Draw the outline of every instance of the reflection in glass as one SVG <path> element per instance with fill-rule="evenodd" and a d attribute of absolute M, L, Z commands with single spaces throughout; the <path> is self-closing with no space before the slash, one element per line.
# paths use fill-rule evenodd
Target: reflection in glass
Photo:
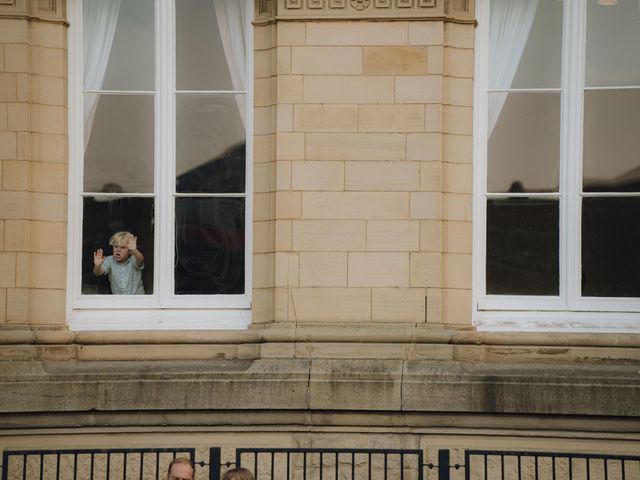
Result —
<path fill-rule="evenodd" d="M 119 185 L 122 192 L 154 192 L 154 99 L 152 95 L 104 95 L 98 95 L 95 113 L 91 121 L 90 136 L 85 150 L 84 177 L 84 192 L 102 192 L 107 184 Z M 85 94 L 85 101 L 90 102 L 95 94 Z"/>
<path fill-rule="evenodd" d="M 489 62 L 490 68 L 489 89 L 530 88 L 556 88 L 560 86 L 560 66 L 562 43 L 562 31 L 563 3 L 553 0 L 540 0 L 517 1 L 509 0 L 492 0 L 490 4 L 490 19 Z"/>
<path fill-rule="evenodd" d="M 583 198 L 582 237 L 582 295 L 594 297 L 640 297 L 640 218 L 640 197 L 598 198 Z"/>
<path fill-rule="evenodd" d="M 508 295 L 559 295 L 559 209 L 557 200 L 520 197 L 503 199 L 488 199 L 487 204 L 486 271 L 486 293 Z"/>
<path fill-rule="evenodd" d="M 584 101 L 584 150 L 583 187 L 585 191 L 640 192 L 640 89 L 586 91 Z"/>
<path fill-rule="evenodd" d="M 96 277 L 93 273 L 93 252 L 99 248 L 103 249 L 105 256 L 111 255 L 112 249 L 109 243 L 110 236 L 119 231 L 128 231 L 137 236 L 138 249 L 142 252 L 145 258 L 145 266 L 142 272 L 142 280 L 146 294 L 153 294 L 154 244 L 154 200 L 150 198 L 119 198 L 106 194 L 104 195 L 84 198 L 83 205 L 82 266 L 82 283 L 81 290 L 83 294 L 111 294 L 108 278 L 104 276 Z"/>
<path fill-rule="evenodd" d="M 154 0 L 84 0 L 82 5 L 84 56 L 84 90 L 154 90 Z"/>
<path fill-rule="evenodd" d="M 245 0 L 239 0 L 176 0 L 176 61 L 177 65 L 176 86 L 177 90 L 230 90 L 241 91 L 245 89 Z"/>
<path fill-rule="evenodd" d="M 586 45 L 586 77 L 585 81 L 587 87 L 601 86 L 640 86 L 640 6 L 636 0 L 618 0 L 615 4 L 603 5 L 599 4 L 597 0 L 589 0 L 587 14 Z"/>
<path fill-rule="evenodd" d="M 177 191 L 183 193 L 216 193 L 227 192 L 240 193 L 245 191 L 245 129 L 240 111 L 244 112 L 244 95 L 188 95 L 177 95 L 177 118 L 176 159 Z"/>
<path fill-rule="evenodd" d="M 204 198 L 180 197 L 175 200 L 176 211 L 175 280 L 175 294 L 243 294 L 244 290 L 245 263 L 244 259 L 245 211 L 245 200 L 241 198 Z"/>
<path fill-rule="evenodd" d="M 560 122 L 560 93 L 489 93 L 489 101 L 495 96 L 504 96 L 506 100 L 493 130 L 489 132 L 487 186 L 489 192 L 511 192 L 515 191 L 538 192 L 558 191 L 559 182 Z"/>

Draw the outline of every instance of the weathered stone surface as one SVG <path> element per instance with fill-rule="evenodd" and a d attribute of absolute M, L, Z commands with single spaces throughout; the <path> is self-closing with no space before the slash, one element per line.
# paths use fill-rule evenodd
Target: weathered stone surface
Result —
<path fill-rule="evenodd" d="M 640 413 L 640 380 L 637 366 L 625 366 L 514 364 L 465 363 L 408 361 L 404 364 L 402 409 L 409 411 L 426 411 L 540 414 L 636 416 Z"/>
<path fill-rule="evenodd" d="M 1 362 L 0 367 L 0 428 L 6 428 L 11 416 L 18 414 L 65 414 L 135 412 L 148 415 L 158 411 L 189 412 L 207 410 L 244 411 L 300 411 L 317 412 L 346 411 L 431 414 L 441 412 L 465 414 L 578 415 L 600 417 L 637 417 L 640 410 L 640 380 L 636 364 L 619 365 L 461 362 L 448 360 L 338 359 L 333 358 L 291 359 L 126 362 L 26 361 Z"/>

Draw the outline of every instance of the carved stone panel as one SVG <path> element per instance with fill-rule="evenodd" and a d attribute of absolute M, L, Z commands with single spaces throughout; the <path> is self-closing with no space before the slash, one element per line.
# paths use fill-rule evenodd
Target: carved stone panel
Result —
<path fill-rule="evenodd" d="M 433 19 L 443 20 L 449 18 L 453 20 L 470 23 L 474 21 L 473 0 L 273 0 L 277 1 L 276 8 L 272 18 L 278 20 L 286 20 L 357 19 Z M 266 0 L 255 0 L 261 3 Z"/>

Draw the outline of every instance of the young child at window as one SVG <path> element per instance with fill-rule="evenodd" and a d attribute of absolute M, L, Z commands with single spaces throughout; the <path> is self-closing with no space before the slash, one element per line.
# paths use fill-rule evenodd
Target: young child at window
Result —
<path fill-rule="evenodd" d="M 144 267 L 144 256 L 137 248 L 137 237 L 129 232 L 123 231 L 115 233 L 111 236 L 109 244 L 112 246 L 113 254 L 105 258 L 101 248 L 94 252 L 94 265 L 93 272 L 96 276 L 107 275 L 111 286 L 112 293 L 120 295 L 141 295 L 145 293 L 142 281 L 142 276 L 141 271 Z"/>

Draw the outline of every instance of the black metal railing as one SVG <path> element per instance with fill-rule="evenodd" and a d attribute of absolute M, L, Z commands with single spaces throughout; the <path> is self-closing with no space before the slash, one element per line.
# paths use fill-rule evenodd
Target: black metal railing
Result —
<path fill-rule="evenodd" d="M 2 480 L 79 480 L 83 479 L 96 480 L 157 480 L 166 477 L 166 466 L 177 456 L 189 457 L 195 463 L 195 448 L 150 448 L 148 449 L 92 449 L 70 450 L 34 450 L 4 451 L 2 457 Z"/>
<path fill-rule="evenodd" d="M 525 451 L 498 451 L 466 450 L 464 459 L 465 473 L 465 480 L 477 479 L 482 480 L 529 479 L 534 480 L 545 479 L 558 480 L 562 479 L 573 480 L 640 480 L 640 456 L 595 454 Z"/>
<path fill-rule="evenodd" d="M 423 450 L 347 449 L 303 448 L 238 448 L 236 452 L 236 465 L 246 467 L 253 471 L 256 480 L 270 479 L 302 480 L 377 479 L 423 480 Z"/>
<path fill-rule="evenodd" d="M 178 456 L 188 457 L 196 465 L 196 479 L 220 480 L 222 472 L 233 465 L 246 467 L 253 472 L 257 480 L 460 480 L 634 480 L 640 480 L 640 456 L 526 451 L 439 449 L 436 457 L 418 449 L 268 448 L 224 448 L 224 457 L 221 446 L 207 449 L 179 448 L 48 450 L 19 450 L 2 452 L 1 480 L 165 480 L 167 465 Z"/>

